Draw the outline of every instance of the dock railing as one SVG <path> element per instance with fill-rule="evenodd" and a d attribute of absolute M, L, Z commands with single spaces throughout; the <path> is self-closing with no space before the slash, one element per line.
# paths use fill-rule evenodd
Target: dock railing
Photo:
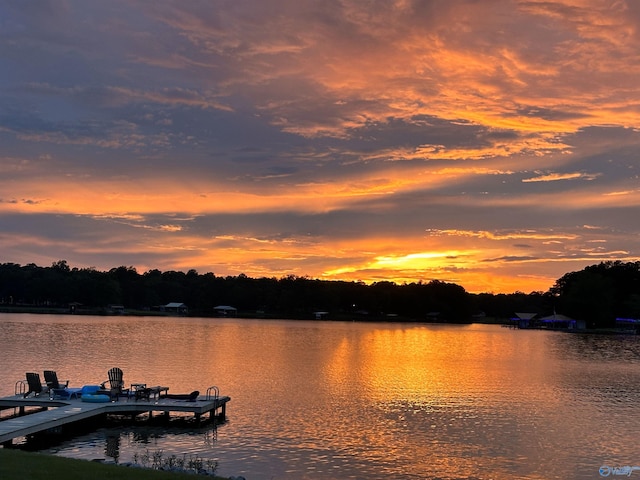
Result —
<path fill-rule="evenodd" d="M 217 401 L 219 397 L 219 388 L 216 386 L 211 386 L 207 389 L 206 394 L 206 400 L 213 400 Z"/>
<path fill-rule="evenodd" d="M 24 380 L 18 380 L 15 385 L 14 390 L 14 394 L 17 395 L 21 395 L 23 396 L 26 392 L 27 386 L 27 382 Z"/>

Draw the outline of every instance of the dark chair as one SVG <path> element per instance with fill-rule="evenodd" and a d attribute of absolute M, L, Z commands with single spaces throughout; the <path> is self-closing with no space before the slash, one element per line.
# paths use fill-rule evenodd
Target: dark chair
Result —
<path fill-rule="evenodd" d="M 56 371 L 44 370 L 44 376 L 45 382 L 50 390 L 53 389 L 66 389 L 69 383 L 68 379 L 61 383 L 58 379 Z"/>
<path fill-rule="evenodd" d="M 69 381 L 68 379 L 63 382 L 59 382 L 56 371 L 44 370 L 44 376 L 45 382 L 49 390 L 50 394 L 50 398 L 57 398 L 66 399 L 70 398 L 77 397 L 80 389 L 68 389 Z"/>
<path fill-rule="evenodd" d="M 195 402 L 197 399 L 199 395 L 199 391 L 194 391 L 189 394 L 168 394 L 168 393 L 160 397 L 161 398 L 171 399 L 178 400 L 182 400 L 191 402 Z"/>
<path fill-rule="evenodd" d="M 125 388 L 125 384 L 123 380 L 123 371 L 117 367 L 113 367 L 108 372 L 108 380 L 104 381 L 101 385 L 101 389 L 100 393 L 107 393 L 113 400 L 115 397 L 116 401 L 120 396 L 129 396 L 130 392 L 130 388 Z M 106 389 L 106 384 L 109 383 L 109 389 Z"/>
<path fill-rule="evenodd" d="M 40 377 L 38 373 L 29 372 L 25 374 L 28 385 L 28 391 L 24 394 L 24 398 L 28 397 L 32 393 L 37 397 L 42 393 L 47 392 L 48 388 L 43 386 L 41 382 Z"/>

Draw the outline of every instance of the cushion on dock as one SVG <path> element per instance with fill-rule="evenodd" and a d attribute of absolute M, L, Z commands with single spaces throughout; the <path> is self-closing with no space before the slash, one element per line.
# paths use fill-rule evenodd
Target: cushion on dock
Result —
<path fill-rule="evenodd" d="M 81 400 L 82 402 L 97 403 L 105 403 L 110 402 L 110 398 L 108 395 L 98 394 L 89 394 L 85 395 L 82 395 Z"/>
<path fill-rule="evenodd" d="M 90 395 L 94 394 L 102 388 L 98 385 L 86 385 L 81 388 L 80 394 L 83 396 L 86 395 Z"/>

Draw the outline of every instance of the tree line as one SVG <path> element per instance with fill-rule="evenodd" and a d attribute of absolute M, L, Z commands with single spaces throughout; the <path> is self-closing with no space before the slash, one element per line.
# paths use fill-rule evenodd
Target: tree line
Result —
<path fill-rule="evenodd" d="M 328 312 L 328 318 L 343 319 L 391 319 L 425 321 L 468 322 L 480 316 L 504 319 L 513 317 L 516 312 L 534 312 L 544 316 L 556 312 L 585 321 L 590 328 L 612 327 L 617 317 L 640 319 L 640 262 L 625 263 L 620 261 L 603 262 L 563 276 L 546 292 L 499 294 L 488 293 L 472 294 L 459 285 L 436 280 L 402 284 L 386 281 L 372 283 L 321 280 L 295 276 L 276 278 L 251 278 L 243 274 L 223 277 L 208 273 L 150 270 L 141 274 L 133 267 L 122 266 L 101 272 L 93 268 L 71 268 L 65 260 L 60 260 L 47 267 L 9 263 L 0 264 L 0 304 L 6 308 L 30 307 L 36 309 L 66 308 L 73 303 L 92 313 L 108 311 L 110 305 L 121 305 L 130 311 L 148 312 L 173 301 L 187 304 L 191 316 L 212 316 L 217 305 L 229 305 L 238 309 L 239 315 L 286 318 L 313 318 L 314 312 Z"/>

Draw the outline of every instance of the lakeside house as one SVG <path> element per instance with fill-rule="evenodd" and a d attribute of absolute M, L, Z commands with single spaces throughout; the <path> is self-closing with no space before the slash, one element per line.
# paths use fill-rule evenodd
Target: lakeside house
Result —
<path fill-rule="evenodd" d="M 221 317 L 233 317 L 237 316 L 237 309 L 234 307 L 226 305 L 220 305 L 213 308 L 215 315 Z"/>
<path fill-rule="evenodd" d="M 640 319 L 628 318 L 621 318 L 619 317 L 615 319 L 615 327 L 620 330 L 626 333 L 636 333 L 636 334 L 640 333 Z"/>
<path fill-rule="evenodd" d="M 115 315 L 122 315 L 125 313 L 125 309 L 123 305 L 109 304 L 107 308 L 107 312 L 110 314 Z"/>
<path fill-rule="evenodd" d="M 188 307 L 184 303 L 176 302 L 171 302 L 167 304 L 160 307 L 161 311 L 173 314 L 180 315 L 186 315 L 188 312 Z"/>
<path fill-rule="evenodd" d="M 512 320 L 518 328 L 530 328 L 534 326 L 533 320 L 537 315 L 537 313 L 527 312 L 515 312 L 516 318 L 512 319 Z"/>
<path fill-rule="evenodd" d="M 586 329 L 586 322 L 583 320 L 577 320 L 562 314 L 553 313 L 551 316 L 539 317 L 537 313 L 527 312 L 515 312 L 516 317 L 512 319 L 513 325 L 520 329 L 535 328 L 539 328 L 557 330 L 582 330 Z"/>
<path fill-rule="evenodd" d="M 553 313 L 555 314 L 548 316 L 540 318 L 539 321 L 545 328 L 555 329 L 578 330 L 584 330 L 586 327 L 586 322 L 583 320 L 576 320 L 565 315 Z"/>

